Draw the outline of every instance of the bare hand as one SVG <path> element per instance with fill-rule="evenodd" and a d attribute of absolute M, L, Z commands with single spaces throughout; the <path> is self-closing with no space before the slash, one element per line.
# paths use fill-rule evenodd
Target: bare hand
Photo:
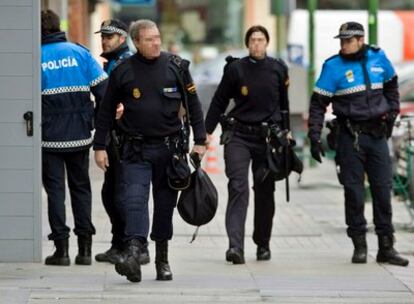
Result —
<path fill-rule="evenodd" d="M 98 150 L 96 151 L 95 152 L 95 161 L 98 167 L 102 169 L 105 173 L 107 169 L 108 166 L 109 168 L 109 162 L 107 154 L 105 150 Z"/>
<path fill-rule="evenodd" d="M 191 153 L 197 153 L 199 155 L 200 159 L 201 160 L 205 154 L 206 152 L 206 146 L 202 145 L 194 145 L 193 149 L 192 149 Z"/>
<path fill-rule="evenodd" d="M 124 110 L 124 105 L 121 103 L 120 102 L 117 106 L 116 110 L 116 114 L 115 119 L 118 120 L 122 117 Z"/>
<path fill-rule="evenodd" d="M 214 136 L 211 134 L 207 134 L 206 146 L 207 150 L 209 146 L 214 140 Z"/>

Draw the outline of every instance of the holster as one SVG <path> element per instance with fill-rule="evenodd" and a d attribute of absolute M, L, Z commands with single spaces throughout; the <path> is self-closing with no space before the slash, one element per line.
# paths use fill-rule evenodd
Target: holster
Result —
<path fill-rule="evenodd" d="M 328 146 L 330 149 L 335 151 L 337 149 L 338 143 L 339 134 L 340 130 L 340 126 L 336 118 L 326 123 L 326 127 L 329 129 L 329 133 L 327 135 L 327 142 Z"/>
<path fill-rule="evenodd" d="M 123 142 L 123 136 L 122 136 L 119 134 L 117 132 L 114 128 L 112 131 L 111 129 L 110 136 L 111 140 L 110 141 L 109 146 L 113 153 L 117 162 L 122 162 L 121 157 Z"/>
<path fill-rule="evenodd" d="M 222 133 L 220 136 L 220 145 L 224 145 L 229 143 L 234 133 L 234 127 L 236 122 L 234 118 L 230 117 L 227 116 L 223 114 L 220 118 L 220 122 L 222 129 Z"/>

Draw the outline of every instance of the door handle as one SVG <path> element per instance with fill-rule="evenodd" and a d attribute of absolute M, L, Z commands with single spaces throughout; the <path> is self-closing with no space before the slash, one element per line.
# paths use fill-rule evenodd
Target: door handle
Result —
<path fill-rule="evenodd" d="M 27 136 L 33 136 L 33 113 L 32 111 L 28 111 L 24 113 L 23 118 L 25 119 L 26 123 L 26 128 Z"/>

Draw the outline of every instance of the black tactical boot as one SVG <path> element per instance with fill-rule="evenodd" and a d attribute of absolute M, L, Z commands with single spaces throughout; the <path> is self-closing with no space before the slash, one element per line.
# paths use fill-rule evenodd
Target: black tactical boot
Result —
<path fill-rule="evenodd" d="M 393 248 L 394 240 L 393 235 L 378 235 L 378 240 L 379 248 L 376 259 L 378 263 L 388 263 L 393 265 L 402 266 L 406 266 L 410 263 L 409 262 L 408 260 L 400 256 L 398 252 Z"/>
<path fill-rule="evenodd" d="M 53 255 L 46 257 L 45 262 L 46 265 L 70 266 L 70 258 L 68 252 L 69 247 L 69 243 L 68 239 L 64 239 L 62 240 L 55 240 L 54 242 L 56 249 Z"/>
<path fill-rule="evenodd" d="M 226 261 L 231 262 L 234 264 L 243 264 L 245 263 L 244 254 L 243 250 L 236 248 L 232 248 L 234 247 L 230 248 L 226 251 Z"/>
<path fill-rule="evenodd" d="M 133 239 L 128 242 L 127 247 L 122 256 L 121 260 L 115 264 L 115 269 L 117 273 L 123 276 L 126 276 L 127 279 L 132 282 L 141 282 L 141 270 L 139 260 L 142 243 L 137 239 Z"/>
<path fill-rule="evenodd" d="M 150 261 L 150 259 L 148 247 L 148 243 L 144 243 L 141 249 L 139 261 L 141 265 L 144 265 L 149 263 Z"/>
<path fill-rule="evenodd" d="M 164 241 L 160 242 L 156 242 L 156 255 L 155 259 L 156 271 L 157 275 L 156 276 L 156 280 L 166 281 L 168 280 L 172 280 L 173 278 L 171 270 L 169 265 L 168 258 L 168 241 Z"/>
<path fill-rule="evenodd" d="M 365 233 L 360 235 L 357 235 L 352 237 L 352 241 L 354 245 L 354 250 L 352 258 L 352 263 L 367 263 L 367 246 Z"/>
<path fill-rule="evenodd" d="M 108 262 L 112 264 L 116 264 L 116 263 L 121 261 L 122 248 L 112 245 L 111 248 L 104 252 L 99 254 L 95 255 L 95 260 L 98 262 Z"/>
<path fill-rule="evenodd" d="M 91 265 L 92 263 L 91 254 L 92 238 L 91 234 L 87 236 L 78 236 L 78 254 L 75 259 L 75 264 L 80 265 Z"/>
<path fill-rule="evenodd" d="M 271 252 L 268 246 L 257 246 L 257 250 L 256 255 L 258 261 L 263 261 L 270 260 L 271 258 Z"/>

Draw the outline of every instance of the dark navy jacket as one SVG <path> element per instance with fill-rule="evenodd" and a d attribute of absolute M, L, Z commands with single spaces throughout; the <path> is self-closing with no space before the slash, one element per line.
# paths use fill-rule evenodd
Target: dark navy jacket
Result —
<path fill-rule="evenodd" d="M 67 42 L 63 31 L 42 37 L 42 51 L 41 60 L 42 82 L 42 147 L 44 151 L 61 152 L 67 152 L 88 149 L 92 142 L 91 130 L 93 130 L 94 107 L 89 94 L 94 93 L 96 103 L 99 103 L 105 92 L 107 75 L 87 49 L 79 45 Z"/>
<path fill-rule="evenodd" d="M 107 53 L 103 53 L 102 52 L 101 57 L 105 58 L 107 61 L 104 65 L 104 70 L 109 76 L 113 69 L 114 69 L 125 59 L 133 55 L 133 52 L 129 50 L 129 48 L 126 42 L 122 44 L 117 48 L 111 52 Z"/>
<path fill-rule="evenodd" d="M 340 55 L 336 55 L 325 61 L 319 78 L 316 83 L 313 94 L 311 98 L 309 122 L 309 136 L 311 140 L 316 141 L 320 139 L 320 135 L 323 124 L 325 111 L 327 106 L 332 103 L 333 114 L 339 118 L 348 119 L 352 121 L 372 121 L 384 119 L 388 114 L 395 115 L 399 112 L 399 103 L 398 82 L 396 74 L 392 65 L 382 50 L 376 47 L 365 46 L 361 58 L 355 59 L 350 59 Z"/>

